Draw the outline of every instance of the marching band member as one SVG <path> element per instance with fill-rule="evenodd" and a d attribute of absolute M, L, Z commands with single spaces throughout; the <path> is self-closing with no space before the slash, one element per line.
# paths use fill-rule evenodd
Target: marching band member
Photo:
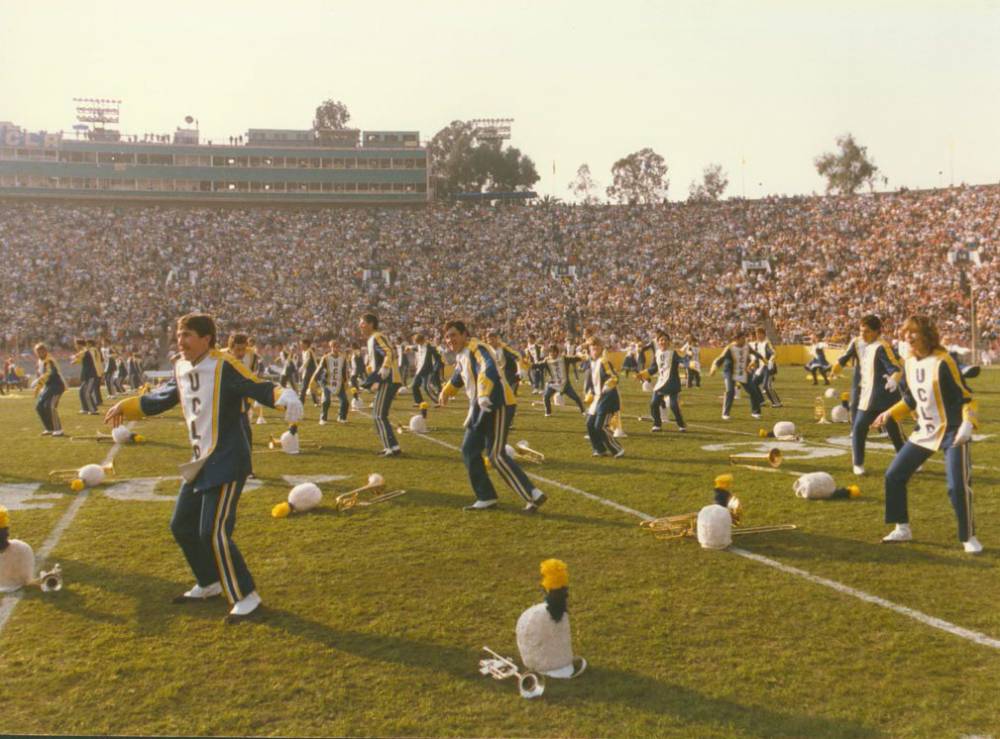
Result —
<path fill-rule="evenodd" d="M 100 356 L 103 367 L 105 387 L 107 393 L 109 397 L 115 394 L 115 377 L 118 367 L 118 363 L 115 351 L 113 347 L 108 345 L 106 340 L 102 339 L 99 351 Z"/>
<path fill-rule="evenodd" d="M 696 337 L 692 334 L 688 334 L 686 342 L 681 348 L 681 352 L 684 356 L 684 360 L 687 372 L 687 388 L 694 386 L 701 387 L 701 378 L 700 371 L 701 367 L 700 358 L 700 347 Z"/>
<path fill-rule="evenodd" d="M 660 432 L 662 428 L 661 409 L 667 399 L 679 431 L 683 432 L 687 430 L 682 416 L 678 398 L 681 388 L 679 370 L 682 360 L 681 353 L 674 348 L 669 335 L 664 329 L 656 332 L 656 349 L 650 365 L 638 373 L 637 378 L 640 381 L 650 380 L 652 375 L 656 375 L 657 379 L 653 388 L 650 405 L 650 414 L 653 421 L 652 432 Z"/>
<path fill-rule="evenodd" d="M 283 389 L 253 376 L 240 362 L 216 349 L 216 326 L 210 315 L 193 313 L 179 318 L 176 332 L 179 357 L 174 361 L 174 378 L 150 393 L 120 401 L 106 413 L 105 422 L 113 426 L 164 412 L 181 404 L 193 453 L 191 461 L 181 465 L 182 481 L 170 527 L 195 576 L 197 584 L 174 600 L 175 604 L 201 601 L 224 594 L 231 606 L 226 623 L 236 623 L 256 612 L 261 602 L 248 566 L 232 538 L 238 502 L 251 467 L 251 451 L 243 425 L 245 398 L 272 407 L 285 406 L 287 421 L 300 420 L 303 407 L 293 389 Z"/>
<path fill-rule="evenodd" d="M 61 397 L 65 390 L 66 386 L 55 358 L 50 355 L 44 343 L 39 343 L 34 346 L 34 352 L 38 360 L 38 376 L 35 381 L 36 411 L 40 418 L 44 428 L 42 435 L 49 435 L 59 437 L 64 435 L 57 409 Z"/>
<path fill-rule="evenodd" d="M 281 368 L 280 383 L 282 387 L 290 387 L 294 389 L 296 385 L 296 364 L 290 347 L 282 347 L 278 353 L 277 362 Z"/>
<path fill-rule="evenodd" d="M 817 371 L 823 376 L 825 386 L 829 384 L 829 373 L 831 366 L 827 360 L 825 352 L 827 347 L 826 343 L 823 341 L 824 333 L 813 334 L 813 344 L 808 348 L 813 357 L 805 366 L 806 371 L 812 374 L 813 385 L 817 385 Z"/>
<path fill-rule="evenodd" d="M 365 359 L 361 345 L 356 343 L 352 343 L 348 361 L 349 363 L 350 383 L 353 388 L 359 389 L 367 374 Z"/>
<path fill-rule="evenodd" d="M 239 362 L 248 370 L 247 360 L 248 348 L 248 338 L 246 334 L 240 333 L 230 334 L 227 343 L 227 347 L 221 351 L 235 362 Z M 244 399 L 243 406 L 242 420 L 249 445 L 252 449 L 253 441 L 251 415 L 253 404 L 252 399 Z"/>
<path fill-rule="evenodd" d="M 304 338 L 300 340 L 300 350 L 299 373 L 301 384 L 299 395 L 301 403 L 305 406 L 306 396 L 311 393 L 314 405 L 319 405 L 315 388 L 311 385 L 311 380 L 316 371 L 317 365 L 317 360 L 314 352 L 312 348 L 312 340 L 308 338 Z"/>
<path fill-rule="evenodd" d="M 142 384 L 143 370 L 143 366 L 140 355 L 135 351 L 130 351 L 127 363 L 127 381 L 133 391 L 137 390 Z"/>
<path fill-rule="evenodd" d="M 392 347 L 384 335 L 378 331 L 379 321 L 375 313 L 365 313 L 359 322 L 359 330 L 367 342 L 367 377 L 360 386 L 365 389 L 371 389 L 376 383 L 378 387 L 372 406 L 372 415 L 377 433 L 384 448 L 379 454 L 389 457 L 399 455 L 401 450 L 389 419 L 391 404 L 401 384 L 401 378 Z"/>
<path fill-rule="evenodd" d="M 624 449 L 614 437 L 610 427 L 611 418 L 621 410 L 620 394 L 617 387 L 618 377 L 601 340 L 594 335 L 590 340 L 588 346 L 590 365 L 585 382 L 587 392 L 585 400 L 588 405 L 587 431 L 591 443 L 593 456 L 613 456 L 618 459 L 624 456 Z"/>
<path fill-rule="evenodd" d="M 552 398 L 557 393 L 561 393 L 575 402 L 580 410 L 581 414 L 585 414 L 586 410 L 582 401 L 573 387 L 569 377 L 570 366 L 580 362 L 579 357 L 567 356 L 560 356 L 560 349 L 558 344 L 550 344 L 546 360 L 540 365 L 533 365 L 533 368 L 539 368 L 548 373 L 550 378 L 547 384 L 543 398 L 546 418 L 552 415 Z"/>
<path fill-rule="evenodd" d="M 883 542 L 904 542 L 912 539 L 907 506 L 907 482 L 916 471 L 937 449 L 944 452 L 948 492 L 958 523 L 958 537 L 967 553 L 980 553 L 983 547 L 975 536 L 972 490 L 970 484 L 971 465 L 970 448 L 973 430 L 977 427 L 976 404 L 954 361 L 941 345 L 937 328 L 926 315 L 909 316 L 903 327 L 912 355 L 905 360 L 905 380 L 902 399 L 875 419 L 874 426 L 881 427 L 891 419 L 898 422 L 915 412 L 918 424 L 885 473 L 885 522 L 895 524 L 895 529 L 883 538 Z"/>
<path fill-rule="evenodd" d="M 346 389 L 347 381 L 347 357 L 341 352 L 339 342 L 335 337 L 329 340 L 329 351 L 319 360 L 315 373 L 310 379 L 310 385 L 314 382 L 320 385 L 323 389 L 323 399 L 319 424 L 326 425 L 328 418 L 328 412 L 334 395 L 339 400 L 337 423 L 346 423 L 349 407 Z"/>
<path fill-rule="evenodd" d="M 544 374 L 542 369 L 536 369 L 535 366 L 541 364 L 544 360 L 544 353 L 541 344 L 537 342 L 537 336 L 531 333 L 528 338 L 528 343 L 525 350 L 524 355 L 526 359 L 533 367 L 529 370 L 529 377 L 532 390 L 532 394 L 543 394 Z"/>
<path fill-rule="evenodd" d="M 97 414 L 97 409 L 103 402 L 101 391 L 101 387 L 104 377 L 104 364 L 98 348 L 94 340 L 87 340 L 87 350 L 91 356 L 94 365 L 97 378 L 95 383 L 91 386 L 93 413 Z"/>
<path fill-rule="evenodd" d="M 762 359 L 757 361 L 753 379 L 770 403 L 772 408 L 781 408 L 782 404 L 773 384 L 774 378 L 777 374 L 776 353 L 773 345 L 766 335 L 766 331 L 762 326 L 756 329 L 757 341 L 750 344 Z"/>
<path fill-rule="evenodd" d="M 759 360 L 763 358 L 747 343 L 745 331 L 738 329 L 733 339 L 713 362 L 709 374 L 714 375 L 720 365 L 722 366 L 725 386 L 725 394 L 723 407 L 722 420 L 730 420 L 730 413 L 738 384 L 747 392 L 751 407 L 751 416 L 756 419 L 761 417 L 761 407 L 763 398 L 757 385 L 750 381 L 748 366 L 751 357 L 754 356 Z"/>
<path fill-rule="evenodd" d="M 469 403 L 469 410 L 464 423 L 465 431 L 462 446 L 463 461 L 468 471 L 470 482 L 477 500 L 464 510 L 479 511 L 493 508 L 497 502 L 497 493 L 488 475 L 483 458 L 483 452 L 505 482 L 525 501 L 524 513 L 534 513 L 547 500 L 546 495 L 533 485 L 521 468 L 507 453 L 506 446 L 510 415 L 516 407 L 516 397 L 497 361 L 497 352 L 471 336 L 464 322 L 452 319 L 445 324 L 444 339 L 447 346 L 455 355 L 455 372 L 442 389 L 439 400 L 442 406 L 461 388 L 465 388 Z"/>
<path fill-rule="evenodd" d="M 899 385 L 902 378 L 901 365 L 888 341 L 881 336 L 882 321 L 875 315 L 866 315 L 861 320 L 861 341 L 863 345 L 858 362 L 861 377 L 859 382 L 857 411 L 852 426 L 853 472 L 857 475 L 864 475 L 865 446 L 869 429 L 873 420 L 900 400 Z M 898 453 L 904 442 L 898 423 L 890 417 L 883 425 Z"/>
<path fill-rule="evenodd" d="M 414 343 L 415 367 L 415 372 L 411 389 L 414 407 L 418 407 L 423 400 L 423 392 L 433 396 L 431 388 L 432 383 L 441 374 L 443 363 L 439 352 L 427 339 L 422 333 L 416 333 L 411 337 Z"/>
<path fill-rule="evenodd" d="M 852 338 L 844 352 L 836 361 L 832 367 L 831 376 L 835 378 L 839 375 L 841 370 L 850 362 L 854 361 L 854 370 L 852 376 L 849 405 L 850 419 L 852 427 L 856 417 L 858 404 L 858 390 L 861 379 L 861 366 L 860 359 L 865 349 L 865 343 L 863 337 L 859 335 Z"/>
<path fill-rule="evenodd" d="M 81 338 L 74 339 L 76 351 L 71 360 L 71 364 L 81 364 L 80 375 L 79 398 L 81 407 L 80 414 L 97 414 L 97 408 L 94 402 L 93 386 L 98 380 L 93 354 L 87 348 L 87 341 Z"/>
<path fill-rule="evenodd" d="M 498 369 L 504 377 L 516 396 L 521 377 L 521 368 L 530 368 L 527 362 L 518 351 L 504 342 L 497 329 L 488 328 L 484 335 L 486 342 L 492 349 L 498 365 Z M 509 410 L 510 419 L 508 425 L 512 425 L 513 419 L 517 406 L 513 404 Z"/>
<path fill-rule="evenodd" d="M 629 343 L 622 365 L 622 369 L 627 379 L 630 372 L 640 372 L 642 368 L 639 363 L 639 341 L 637 339 Z"/>

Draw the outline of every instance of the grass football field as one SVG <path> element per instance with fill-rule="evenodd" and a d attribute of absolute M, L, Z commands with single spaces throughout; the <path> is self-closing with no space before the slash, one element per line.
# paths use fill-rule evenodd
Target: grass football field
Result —
<path fill-rule="evenodd" d="M 236 536 L 267 607 L 259 620 L 226 627 L 222 600 L 179 607 L 170 603 L 193 579 L 168 529 L 178 465 L 190 456 L 178 411 L 136 424 L 148 443 L 120 448 L 115 459 L 117 478 L 82 495 L 47 481 L 48 471 L 102 461 L 112 447 L 95 441 L 42 438 L 29 394 L 0 399 L 0 503 L 11 509 L 12 534 L 39 549 L 47 539 L 55 545 L 46 563 L 61 562 L 67 584 L 58 594 L 33 591 L 0 600 L 0 733 L 235 735 L 575 736 L 1000 736 L 1000 439 L 996 435 L 1000 372 L 988 371 L 970 383 L 981 404 L 982 438 L 973 445 L 975 512 L 983 554 L 967 556 L 958 544 L 939 454 L 913 480 L 909 494 L 914 543 L 884 546 L 882 474 L 892 457 L 873 434 L 860 500 L 807 502 L 793 496 L 794 472 L 826 470 L 844 485 L 852 482 L 846 425 L 813 423 L 814 389 L 797 368 L 786 368 L 776 382 L 786 406 L 753 421 L 746 400 L 737 401 L 731 422 L 720 421 L 721 379 L 715 377 L 681 395 L 690 432 L 649 433 L 647 399 L 634 380 L 623 380 L 626 457 L 592 459 L 580 414 L 566 406 L 547 419 L 523 387 L 511 442 L 524 439 L 547 456 L 542 466 L 527 466 L 550 501 L 533 517 L 495 476 L 502 506 L 486 513 L 462 512 L 472 497 L 458 451 L 465 401 L 431 412 L 428 439 L 404 433 L 402 458 L 380 459 L 370 419 L 352 412 L 349 425 L 317 426 L 318 410 L 309 403 L 300 438 L 323 445 L 294 457 L 265 451 L 254 455 L 259 484 L 241 498 Z M 513 627 L 520 612 L 540 599 L 538 564 L 551 556 L 568 562 L 574 650 L 590 662 L 586 673 L 571 681 L 548 680 L 543 698 L 523 701 L 513 681 L 495 682 L 476 671 L 482 645 L 517 658 Z M 798 530 L 736 538 L 741 553 L 702 550 L 693 540 L 665 542 L 638 526 L 637 512 L 656 516 L 692 512 L 710 502 L 713 477 L 731 470 L 750 525 L 795 523 Z M 409 494 L 380 506 L 339 513 L 330 507 L 279 521 L 269 514 L 295 481 L 321 480 L 325 501 L 363 483 L 371 471 Z M 774 444 L 756 435 L 777 420 L 794 420 L 806 439 L 782 445 L 786 461 L 777 473 L 730 466 L 730 453 L 764 453 Z M 74 390 L 60 408 L 67 433 L 81 437 L 99 430 L 97 417 L 80 416 Z M 254 426 L 256 449 L 285 427 L 277 412 L 269 412 L 267 425 Z M 404 425 L 412 412 L 408 395 L 396 400 L 394 419 Z"/>

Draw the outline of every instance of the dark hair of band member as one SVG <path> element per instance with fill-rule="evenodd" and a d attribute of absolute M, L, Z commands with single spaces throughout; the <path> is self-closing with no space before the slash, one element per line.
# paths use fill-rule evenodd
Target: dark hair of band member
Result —
<path fill-rule="evenodd" d="M 366 313 L 362 315 L 362 320 L 373 328 L 378 330 L 379 326 L 379 321 L 378 316 L 374 313 Z"/>
<path fill-rule="evenodd" d="M 661 329 L 656 332 L 656 338 L 661 338 L 669 342 L 671 337 L 669 333 L 665 330 Z"/>
<path fill-rule="evenodd" d="M 178 318 L 177 325 L 178 330 L 183 329 L 191 330 L 200 337 L 211 336 L 210 347 L 215 347 L 217 334 L 216 325 L 213 317 L 208 314 L 202 313 L 190 313 Z"/>
<path fill-rule="evenodd" d="M 448 320 L 444 326 L 444 331 L 446 332 L 452 329 L 456 330 L 459 334 L 468 335 L 468 330 L 464 321 L 458 320 Z"/>
<path fill-rule="evenodd" d="M 882 323 L 879 317 L 873 314 L 863 316 L 860 322 L 861 325 L 873 331 L 881 332 L 882 328 Z"/>
<path fill-rule="evenodd" d="M 243 333 L 236 333 L 230 335 L 227 342 L 227 346 L 231 348 L 236 346 L 249 344 L 249 340 L 247 335 Z"/>

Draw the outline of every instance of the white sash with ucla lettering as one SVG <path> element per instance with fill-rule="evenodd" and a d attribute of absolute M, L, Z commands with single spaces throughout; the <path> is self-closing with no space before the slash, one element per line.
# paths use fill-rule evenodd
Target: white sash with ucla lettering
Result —
<path fill-rule="evenodd" d="M 927 449 L 938 450 L 945 434 L 947 422 L 939 385 L 940 358 L 933 353 L 921 359 L 911 356 L 906 359 L 905 370 L 907 385 L 916 403 L 916 411 L 918 418 L 918 425 L 909 438 L 911 442 Z"/>
<path fill-rule="evenodd" d="M 184 481 L 193 482 L 217 443 L 221 374 L 224 361 L 215 351 L 211 351 L 195 365 L 185 359 L 179 359 L 175 364 L 175 373 L 180 400 L 192 450 L 192 460 L 179 466 Z"/>

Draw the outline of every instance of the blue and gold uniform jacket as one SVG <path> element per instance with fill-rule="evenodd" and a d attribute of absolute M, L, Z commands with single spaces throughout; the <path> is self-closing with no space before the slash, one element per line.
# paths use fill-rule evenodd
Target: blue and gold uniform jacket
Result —
<path fill-rule="evenodd" d="M 549 380 L 548 385 L 557 391 L 562 391 L 569 382 L 571 365 L 575 364 L 580 362 L 580 358 L 575 356 L 564 355 L 553 358 L 548 356 L 544 362 L 532 364 L 535 369 L 542 369 L 549 375 Z"/>
<path fill-rule="evenodd" d="M 858 368 L 860 375 L 858 390 L 858 409 L 863 411 L 870 410 L 883 411 L 900 400 L 900 391 L 890 391 L 885 388 L 887 377 L 894 377 L 898 381 L 902 379 L 902 366 L 888 341 L 881 337 L 869 344 L 865 344 L 860 353 Z"/>
<path fill-rule="evenodd" d="M 516 406 L 516 397 L 504 374 L 500 369 L 493 349 L 484 342 L 474 338 L 470 338 L 465 348 L 455 354 L 455 368 L 452 376 L 442 389 L 442 393 L 447 397 L 454 395 L 460 389 L 464 387 L 469 401 L 469 412 L 465 420 L 465 427 L 476 427 L 484 415 L 478 403 L 480 397 L 488 397 L 494 410 L 502 406 Z"/>
<path fill-rule="evenodd" d="M 902 399 L 889 410 L 895 420 L 900 421 L 912 414 L 916 416 L 917 426 L 909 438 L 910 442 L 930 450 L 947 449 L 951 447 L 956 432 L 963 421 L 968 421 L 978 428 L 976 403 L 953 358 L 940 346 L 921 360 L 912 355 L 906 359 L 904 367 L 905 381 L 901 387 Z"/>
<path fill-rule="evenodd" d="M 748 381 L 748 367 L 751 357 L 755 357 L 763 362 L 764 358 L 747 342 L 741 346 L 734 342 L 730 342 L 713 362 L 712 367 L 722 366 L 724 376 L 736 381 L 744 383 Z"/>
<path fill-rule="evenodd" d="M 50 353 L 44 360 L 38 360 L 37 366 L 38 378 L 36 382 L 36 388 L 47 390 L 54 394 L 63 393 L 66 386 L 57 362 Z"/>
<path fill-rule="evenodd" d="M 81 383 L 98 377 L 94 355 L 89 349 L 84 348 L 72 357 L 71 363 L 81 365 L 80 376 Z"/>
<path fill-rule="evenodd" d="M 652 361 L 648 367 L 639 373 L 640 380 L 649 380 L 654 374 L 658 377 L 654 387 L 654 392 L 660 392 L 664 394 L 678 394 L 681 390 L 679 368 L 683 360 L 683 354 L 672 347 L 665 350 L 658 349 L 654 352 Z"/>
<path fill-rule="evenodd" d="M 606 350 L 599 359 L 591 361 L 585 380 L 585 391 L 591 398 L 587 411 L 588 415 L 609 414 L 618 412 L 621 408 L 619 391 L 617 387 L 618 375 L 611 362 Z"/>
<path fill-rule="evenodd" d="M 242 363 L 223 352 L 212 349 L 196 364 L 180 358 L 174 364 L 174 377 L 149 393 L 123 401 L 122 410 L 126 419 L 137 420 L 145 416 L 156 415 L 181 405 L 192 451 L 192 460 L 180 466 L 183 479 L 194 486 L 196 492 L 246 478 L 251 471 L 251 450 L 243 420 L 245 398 L 273 408 L 281 388 L 250 373 Z"/>
<path fill-rule="evenodd" d="M 439 351 L 428 340 L 422 344 L 418 344 L 414 346 L 416 373 L 416 377 L 423 377 L 438 372 L 443 366 L 443 362 Z"/>
<path fill-rule="evenodd" d="M 348 360 L 344 354 L 335 352 L 329 352 L 324 354 L 318 363 L 315 371 L 310 380 L 310 384 L 314 382 L 321 386 L 329 388 L 332 392 L 337 393 L 343 388 L 347 380 L 347 370 Z"/>
<path fill-rule="evenodd" d="M 376 383 L 387 382 L 402 384 L 401 376 L 392 346 L 381 332 L 375 332 L 367 339 L 367 369 L 368 375 L 361 386 L 368 387 Z"/>

